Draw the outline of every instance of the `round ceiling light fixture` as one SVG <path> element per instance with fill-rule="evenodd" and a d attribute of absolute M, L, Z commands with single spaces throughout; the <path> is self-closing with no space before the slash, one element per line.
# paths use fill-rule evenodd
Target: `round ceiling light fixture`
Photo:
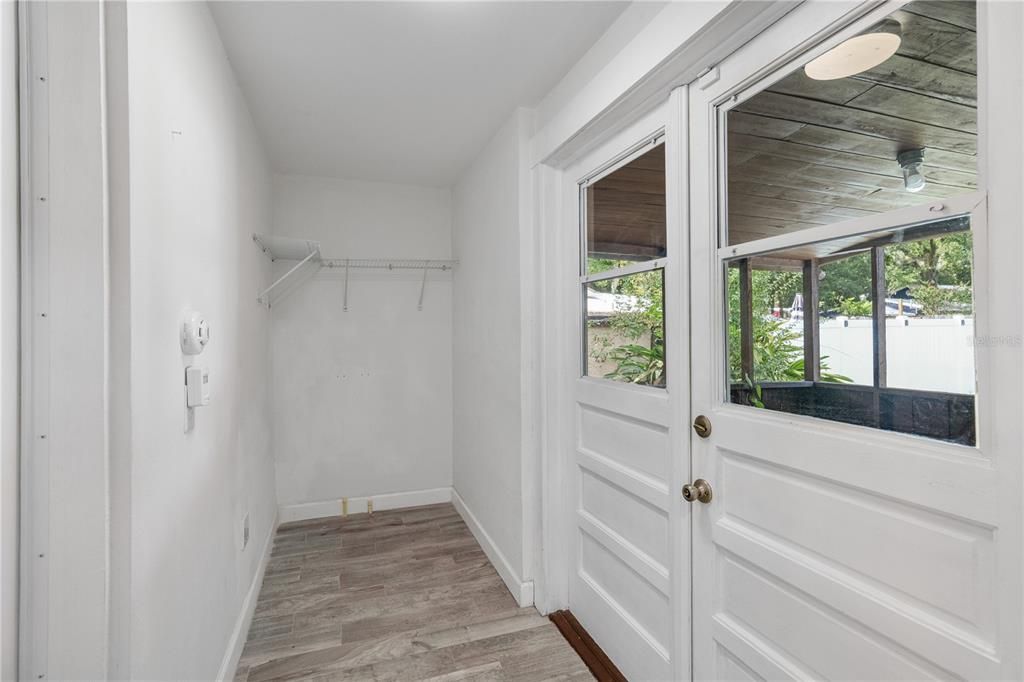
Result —
<path fill-rule="evenodd" d="M 808 63 L 804 68 L 806 75 L 813 80 L 832 80 L 848 77 L 868 70 L 886 61 L 895 54 L 901 43 L 901 24 L 894 19 L 886 18 L 866 32 L 848 39 Z"/>

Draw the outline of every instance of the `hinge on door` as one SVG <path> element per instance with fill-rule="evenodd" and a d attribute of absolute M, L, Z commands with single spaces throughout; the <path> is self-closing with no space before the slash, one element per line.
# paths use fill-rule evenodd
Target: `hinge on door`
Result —
<path fill-rule="evenodd" d="M 719 68 L 716 66 L 709 67 L 698 76 L 696 81 L 699 88 L 703 90 L 717 82 L 720 76 Z"/>

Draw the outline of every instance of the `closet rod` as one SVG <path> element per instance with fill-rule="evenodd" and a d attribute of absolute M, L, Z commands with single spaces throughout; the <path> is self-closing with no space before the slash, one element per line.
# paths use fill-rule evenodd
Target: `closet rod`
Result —
<path fill-rule="evenodd" d="M 419 260 L 407 259 L 403 260 L 373 259 L 322 259 L 322 266 L 332 268 L 369 269 L 405 270 L 440 270 L 444 271 L 451 270 L 459 263 L 455 260 L 445 260 L 425 259 Z"/>

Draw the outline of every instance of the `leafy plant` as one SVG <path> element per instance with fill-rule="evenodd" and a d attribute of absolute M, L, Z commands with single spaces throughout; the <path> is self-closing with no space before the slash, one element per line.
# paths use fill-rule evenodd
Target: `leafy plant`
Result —
<path fill-rule="evenodd" d="M 662 270 L 654 270 L 610 279 L 600 280 L 589 285 L 597 291 L 630 297 L 629 302 L 603 323 L 622 337 L 635 341 L 612 348 L 595 346 L 589 356 L 600 361 L 610 360 L 616 363 L 616 368 L 604 376 L 612 379 L 634 383 L 661 386 L 665 385 L 664 341 L 664 279 Z M 628 264 L 625 260 L 588 259 L 588 273 L 601 272 Z"/>
<path fill-rule="evenodd" d="M 753 386 L 760 382 L 802 381 L 804 377 L 802 334 L 784 320 L 768 316 L 764 308 L 755 311 L 753 322 L 753 343 L 754 377 L 747 377 L 741 373 L 741 351 L 738 274 L 731 268 L 729 287 L 730 300 L 729 309 L 728 341 L 730 376 L 733 382 L 750 382 L 747 386 Z M 849 377 L 830 372 L 825 356 L 821 358 L 820 370 L 821 382 L 852 383 Z"/>
<path fill-rule="evenodd" d="M 820 381 L 831 383 L 853 383 L 853 379 L 847 376 L 829 371 L 828 364 L 825 362 L 829 356 L 821 356 L 819 367 L 819 371 Z M 804 358 L 801 356 L 793 361 L 786 370 L 785 380 L 792 381 L 801 381 L 805 379 L 805 374 L 804 370 L 805 366 Z"/>
<path fill-rule="evenodd" d="M 744 374 L 744 382 L 750 391 L 748 399 L 751 405 L 758 408 L 764 409 L 762 389 L 761 385 L 753 382 L 748 375 Z"/>
<path fill-rule="evenodd" d="M 801 338 L 801 334 L 785 324 L 782 320 L 772 318 L 761 320 L 755 324 L 753 346 L 754 374 L 758 381 L 776 381 L 799 380 L 791 377 L 791 366 L 798 357 L 802 363 L 803 349 L 796 341 Z"/>
<path fill-rule="evenodd" d="M 588 352 L 589 356 L 598 362 L 605 362 L 608 358 L 610 353 L 615 347 L 609 339 L 601 336 L 590 336 L 588 343 Z M 591 322 L 590 326 L 594 326 Z"/>
<path fill-rule="evenodd" d="M 872 302 L 870 299 L 857 297 L 848 297 L 840 300 L 838 307 L 838 311 L 841 315 L 852 318 L 861 317 L 870 317 L 872 314 Z"/>
<path fill-rule="evenodd" d="M 664 345 L 656 342 L 652 348 L 636 344 L 630 344 L 617 347 L 609 353 L 608 357 L 618 363 L 616 369 L 606 374 L 606 378 L 638 384 L 657 386 L 665 386 L 665 372 Z"/>

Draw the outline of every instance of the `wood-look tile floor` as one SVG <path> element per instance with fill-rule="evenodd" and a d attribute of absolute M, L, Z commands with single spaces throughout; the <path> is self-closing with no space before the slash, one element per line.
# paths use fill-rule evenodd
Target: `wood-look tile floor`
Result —
<path fill-rule="evenodd" d="M 278 530 L 253 621 L 235 680 L 258 682 L 269 680 L 427 680 L 435 681 L 546 680 L 594 680 L 584 664 L 552 623 L 531 608 L 520 609 L 452 505 L 446 504 L 284 524 Z"/>

